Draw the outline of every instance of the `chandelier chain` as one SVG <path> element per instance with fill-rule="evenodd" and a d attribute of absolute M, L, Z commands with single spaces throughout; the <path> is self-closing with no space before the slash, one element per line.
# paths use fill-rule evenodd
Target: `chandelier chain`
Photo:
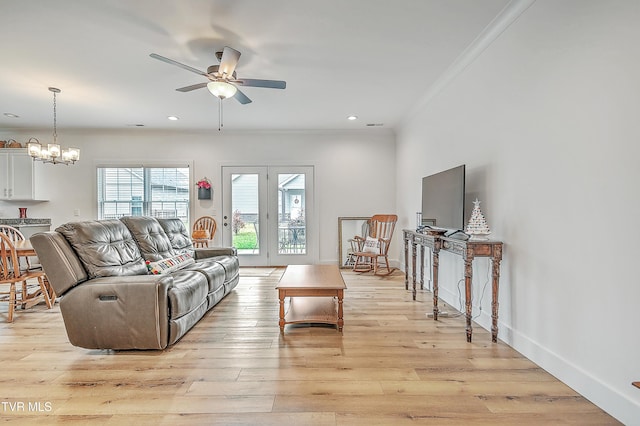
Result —
<path fill-rule="evenodd" d="M 53 95 L 53 113 L 54 111 L 53 118 L 53 142 L 57 144 L 57 109 L 56 94 L 57 94 L 54 90 Z"/>

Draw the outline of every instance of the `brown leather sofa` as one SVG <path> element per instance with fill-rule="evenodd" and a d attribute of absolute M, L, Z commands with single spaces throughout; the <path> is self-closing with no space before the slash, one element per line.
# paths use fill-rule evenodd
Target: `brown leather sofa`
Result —
<path fill-rule="evenodd" d="M 70 342 L 74 345 L 90 349 L 163 349 L 175 343 L 236 286 L 239 280 L 239 266 L 236 249 L 232 248 L 208 248 L 194 249 L 188 232 L 180 219 L 161 219 L 131 216 L 120 219 L 66 223 L 53 231 L 36 234 L 30 239 L 53 289 L 60 298 L 60 308 Z"/>

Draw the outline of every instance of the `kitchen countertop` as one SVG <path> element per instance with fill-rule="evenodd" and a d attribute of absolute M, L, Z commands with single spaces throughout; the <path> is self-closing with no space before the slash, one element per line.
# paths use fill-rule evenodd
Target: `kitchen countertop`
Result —
<path fill-rule="evenodd" d="M 27 226 L 51 226 L 51 219 L 35 218 L 0 218 L 0 225 L 18 226 L 22 227 Z"/>

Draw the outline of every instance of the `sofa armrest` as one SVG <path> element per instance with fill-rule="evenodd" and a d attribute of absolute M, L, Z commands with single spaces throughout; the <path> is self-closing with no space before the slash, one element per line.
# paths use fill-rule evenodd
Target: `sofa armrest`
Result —
<path fill-rule="evenodd" d="M 164 349 L 168 344 L 168 324 L 169 312 L 167 292 L 173 286 L 174 278 L 170 275 L 139 275 L 96 278 L 75 287 L 67 292 L 60 302 L 60 307 L 69 339 L 73 345 L 91 349 Z"/>
<path fill-rule="evenodd" d="M 195 248 L 195 259 L 199 260 L 212 257 L 227 255 L 233 256 L 237 256 L 237 249 L 234 247 L 209 247 L 205 248 Z"/>

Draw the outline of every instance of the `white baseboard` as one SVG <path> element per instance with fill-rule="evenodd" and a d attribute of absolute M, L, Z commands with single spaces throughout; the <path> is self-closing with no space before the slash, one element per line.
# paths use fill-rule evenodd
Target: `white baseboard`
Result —
<path fill-rule="evenodd" d="M 499 338 L 529 359 L 605 411 L 616 418 L 625 425 L 640 425 L 640 403 L 631 399 L 575 364 L 557 354 L 533 340 L 503 323 L 499 323 Z M 610 362 L 610 360 L 603 360 L 603 362 Z"/>
<path fill-rule="evenodd" d="M 577 365 L 562 357 L 499 320 L 499 329 L 498 338 L 503 342 L 511 347 L 589 400 L 624 424 L 640 426 L 640 403 L 629 398 L 598 378 L 592 375 Z M 448 289 L 439 288 L 439 298 L 455 309 L 459 309 L 458 294 L 453 293 Z M 480 313 L 474 312 L 474 322 L 490 332 L 491 326 L 491 312 L 481 311 Z M 602 362 L 609 362 L 607 359 Z"/>

